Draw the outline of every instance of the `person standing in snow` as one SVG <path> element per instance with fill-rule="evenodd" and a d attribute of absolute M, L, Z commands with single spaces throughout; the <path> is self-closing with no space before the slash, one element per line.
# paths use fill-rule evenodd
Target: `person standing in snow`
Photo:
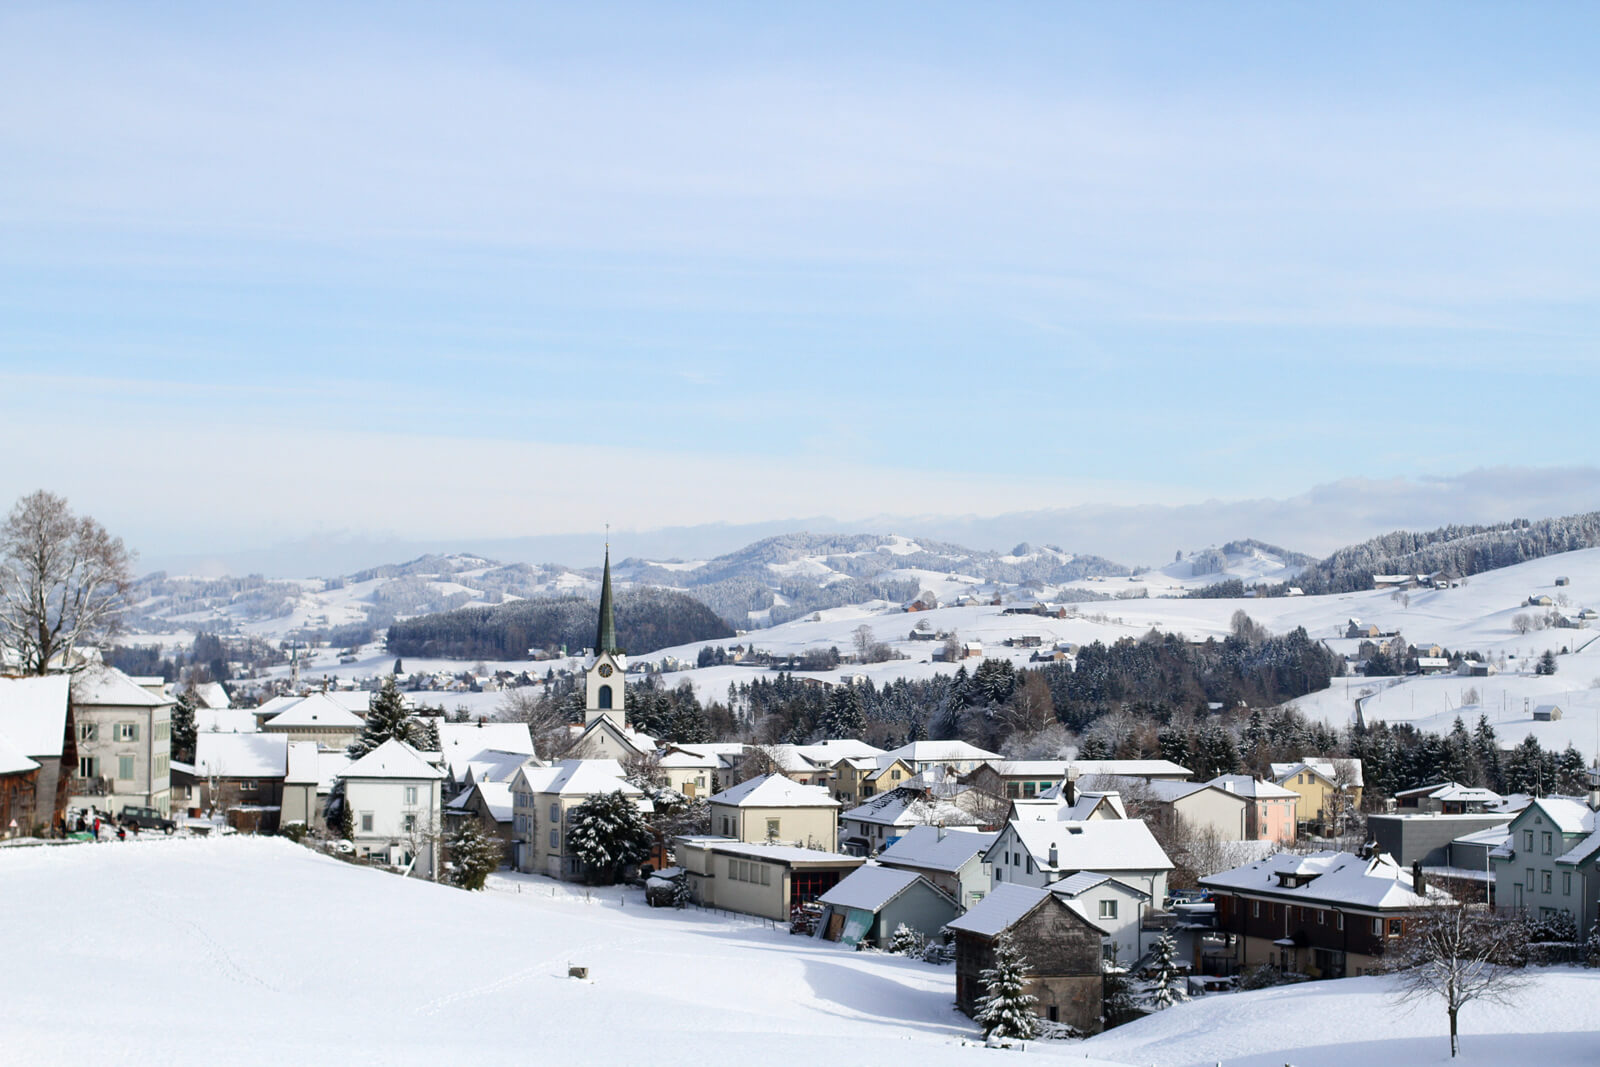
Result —
<path fill-rule="evenodd" d="M 100 837 L 101 823 L 100 817 L 96 814 L 93 824 L 93 829 L 95 840 L 97 843 Z"/>
<path fill-rule="evenodd" d="M 126 827 L 119 824 L 117 827 L 117 837 L 119 841 L 125 841 L 127 836 Z"/>

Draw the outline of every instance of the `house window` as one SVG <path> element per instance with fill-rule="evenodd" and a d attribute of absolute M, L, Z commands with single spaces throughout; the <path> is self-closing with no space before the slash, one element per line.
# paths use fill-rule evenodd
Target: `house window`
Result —
<path fill-rule="evenodd" d="M 362 832 L 369 833 L 373 831 L 374 827 L 374 816 L 372 812 L 362 812 L 360 815 L 360 828 Z"/>
<path fill-rule="evenodd" d="M 559 849 L 559 842 L 558 831 L 552 828 L 549 832 L 549 847 L 552 849 Z"/>
<path fill-rule="evenodd" d="M 1026 867 L 1028 875 L 1032 875 L 1035 873 L 1034 862 L 1030 854 L 1026 859 Z"/>
<path fill-rule="evenodd" d="M 1551 831 L 1544 831 L 1541 835 L 1542 853 L 1546 855 L 1551 855 L 1553 850 L 1553 835 Z"/>
<path fill-rule="evenodd" d="M 417 827 L 416 816 L 413 814 L 406 814 L 403 819 L 403 830 L 407 833 L 414 833 Z"/>
<path fill-rule="evenodd" d="M 1101 900 L 1099 903 L 1099 918 L 1116 920 L 1117 916 L 1117 900 Z"/>
<path fill-rule="evenodd" d="M 1552 891 L 1552 872 L 1548 871 L 1542 872 L 1541 887 L 1541 891 L 1547 894 Z"/>
<path fill-rule="evenodd" d="M 1372 935 L 1380 938 L 1383 934 L 1383 920 L 1380 918 L 1374 918 L 1372 921 Z"/>
<path fill-rule="evenodd" d="M 155 741 L 165 741 L 170 740 L 170 721 L 162 721 L 154 724 L 154 730 L 153 737 Z"/>
<path fill-rule="evenodd" d="M 256 787 L 256 782 L 249 780 L 241 780 L 239 783 L 239 787 L 241 791 L 254 791 Z"/>
<path fill-rule="evenodd" d="M 550 805 L 550 813 L 549 820 L 554 823 L 559 823 L 561 816 L 559 805 L 557 802 Z"/>
<path fill-rule="evenodd" d="M 78 740 L 81 742 L 98 740 L 98 723 L 92 722 L 82 722 L 77 725 Z"/>
<path fill-rule="evenodd" d="M 133 779 L 134 775 L 134 757 L 126 755 L 119 757 L 118 766 L 118 779 L 127 780 Z"/>
<path fill-rule="evenodd" d="M 1535 873 L 1534 869 L 1528 867 L 1526 874 L 1525 884 L 1529 892 L 1533 892 L 1536 886 Z"/>
<path fill-rule="evenodd" d="M 80 777 L 87 778 L 97 777 L 99 773 L 98 766 L 98 757 L 90 756 L 79 756 L 78 773 Z"/>
<path fill-rule="evenodd" d="M 1031 798 L 1035 796 L 1035 785 L 1031 782 L 1023 783 L 1023 794 L 1024 798 Z"/>
<path fill-rule="evenodd" d="M 770 818 L 766 820 L 766 833 L 768 838 L 775 838 L 779 835 L 780 829 L 780 819 L 776 818 Z"/>
<path fill-rule="evenodd" d="M 1388 922 L 1388 937 L 1400 937 L 1403 931 L 1403 920 L 1399 919 L 1390 919 Z"/>
<path fill-rule="evenodd" d="M 1342 931 L 1344 928 L 1344 914 L 1341 912 L 1335 912 L 1336 922 L 1336 929 Z"/>
<path fill-rule="evenodd" d="M 1253 906 L 1253 917 L 1259 918 L 1261 914 L 1261 902 L 1258 900 L 1252 902 Z"/>
<path fill-rule="evenodd" d="M 404 789 L 404 803 L 407 805 L 415 805 L 417 802 L 417 786 L 406 786 Z"/>
<path fill-rule="evenodd" d="M 115 729 L 115 741 L 137 741 L 139 737 L 139 728 L 137 723 L 117 723 Z"/>
<path fill-rule="evenodd" d="M 1563 872 L 1562 887 L 1562 891 L 1563 895 L 1571 895 L 1571 872 Z"/>
<path fill-rule="evenodd" d="M 1325 911 L 1321 909 L 1317 909 L 1317 921 L 1318 925 L 1325 925 Z"/>
<path fill-rule="evenodd" d="M 170 771 L 170 761 L 167 755 L 158 754 L 155 758 L 154 774 L 157 778 L 169 775 Z"/>
<path fill-rule="evenodd" d="M 1529 830 L 1524 830 L 1524 848 L 1528 851 L 1532 851 L 1534 847 L 1534 842 L 1533 831 Z"/>

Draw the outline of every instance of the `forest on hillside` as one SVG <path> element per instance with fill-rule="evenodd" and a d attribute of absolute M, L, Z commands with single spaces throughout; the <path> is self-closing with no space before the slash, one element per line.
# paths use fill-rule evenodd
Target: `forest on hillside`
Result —
<path fill-rule="evenodd" d="M 398 621 L 388 629 L 388 652 L 393 655 L 488 660 L 513 660 L 526 658 L 530 649 L 566 649 L 573 653 L 593 645 L 597 622 L 597 602 L 586 597 L 567 597 L 519 601 L 491 607 L 470 607 Z M 614 605 L 618 642 L 624 651 L 643 653 L 680 644 L 732 637 L 734 631 L 703 603 L 678 591 L 649 587 L 620 591 Z"/>

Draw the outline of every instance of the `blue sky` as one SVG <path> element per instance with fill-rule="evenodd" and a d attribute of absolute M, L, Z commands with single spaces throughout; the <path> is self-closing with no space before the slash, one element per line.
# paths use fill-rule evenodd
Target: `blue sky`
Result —
<path fill-rule="evenodd" d="M 0 472 L 0 498 L 48 486 L 150 553 L 232 547 L 329 532 L 409 538 L 522 535 L 825 515 L 950 514 L 1291 497 L 1340 478 L 1431 479 L 1481 469 L 1594 465 L 1600 158 L 1594 8 L 1584 5 L 583 5 L 146 5 L 9 3 L 0 10 L 0 447 L 28 458 Z"/>

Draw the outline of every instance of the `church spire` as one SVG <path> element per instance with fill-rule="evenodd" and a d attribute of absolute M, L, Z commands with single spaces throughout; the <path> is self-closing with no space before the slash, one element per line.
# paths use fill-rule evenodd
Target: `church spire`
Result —
<path fill-rule="evenodd" d="M 613 602 L 609 558 L 609 546 L 607 546 L 600 599 L 599 620 L 594 653 L 618 653 L 612 603 Z"/>

